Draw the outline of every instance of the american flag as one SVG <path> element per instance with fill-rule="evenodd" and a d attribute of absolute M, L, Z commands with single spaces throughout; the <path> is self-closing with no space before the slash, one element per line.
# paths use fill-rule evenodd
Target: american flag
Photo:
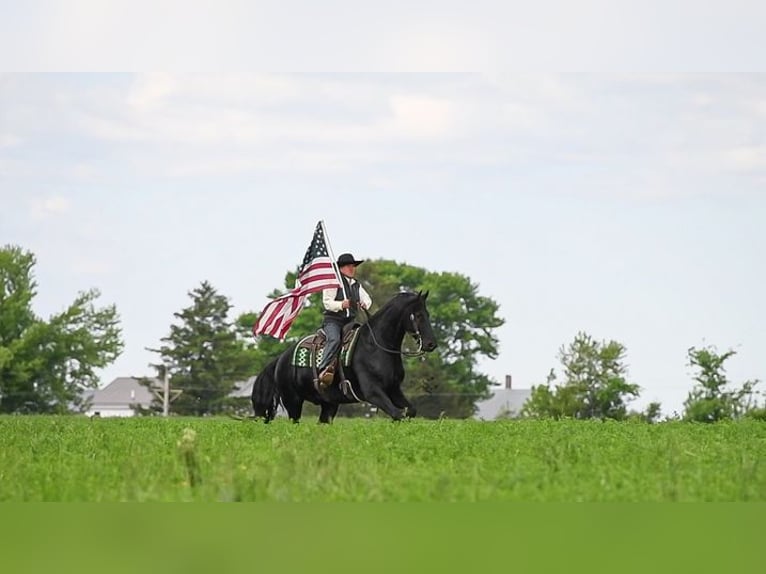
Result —
<path fill-rule="evenodd" d="M 289 292 L 274 299 L 266 305 L 253 328 L 253 335 L 267 334 L 283 341 L 292 323 L 300 311 L 307 296 L 314 292 L 333 287 L 338 288 L 340 284 L 329 252 L 321 220 L 316 227 L 312 241 L 307 250 L 297 275 L 295 287 Z"/>

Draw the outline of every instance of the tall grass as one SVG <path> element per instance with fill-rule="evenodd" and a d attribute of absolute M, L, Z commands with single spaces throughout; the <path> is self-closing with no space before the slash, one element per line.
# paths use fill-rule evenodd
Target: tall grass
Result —
<path fill-rule="evenodd" d="M 766 424 L 753 421 L 704 425 L 677 422 L 661 424 L 533 421 L 413 421 L 395 424 L 382 420 L 339 419 L 331 427 L 305 422 L 297 426 L 280 419 L 270 425 L 221 419 L 91 419 L 72 417 L 14 417 L 0 417 L 0 501 L 615 501 L 766 501 Z"/>

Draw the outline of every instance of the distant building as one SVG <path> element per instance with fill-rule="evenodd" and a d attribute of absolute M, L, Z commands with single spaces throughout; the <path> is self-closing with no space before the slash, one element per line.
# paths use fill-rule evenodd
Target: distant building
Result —
<path fill-rule="evenodd" d="M 90 401 L 90 405 L 86 413 L 89 416 L 114 417 L 129 417 L 135 415 L 134 407 L 138 406 L 147 409 L 151 406 L 154 396 L 148 388 L 140 383 L 138 379 L 130 377 L 119 377 L 103 388 L 88 392 L 86 396 Z M 156 379 L 151 379 L 159 386 L 160 381 Z"/>
<path fill-rule="evenodd" d="M 228 395 L 233 398 L 245 398 L 249 399 L 251 397 L 252 391 L 256 376 L 252 376 L 245 381 L 235 383 L 234 390 Z"/>
<path fill-rule="evenodd" d="M 476 419 L 489 421 L 507 417 L 518 417 L 524 404 L 531 395 L 531 389 L 512 389 L 512 375 L 507 375 L 504 387 L 496 389 L 491 397 L 484 401 L 477 403 L 477 412 L 475 416 Z"/>
<path fill-rule="evenodd" d="M 257 377 L 256 376 L 252 376 L 244 381 L 235 383 L 234 388 L 229 395 L 229 397 L 239 399 L 246 399 L 245 411 L 250 411 L 246 414 L 252 415 L 252 409 L 250 400 L 252 395 L 253 387 Z M 283 417 L 288 415 L 281 403 L 277 406 L 276 417 Z"/>
<path fill-rule="evenodd" d="M 85 413 L 89 416 L 114 417 L 128 417 L 136 415 L 135 407 L 140 407 L 144 409 L 149 409 L 155 399 L 159 400 L 150 389 L 140 383 L 139 379 L 131 377 L 119 377 L 103 388 L 96 390 L 89 390 L 82 397 L 90 400 L 90 406 Z M 252 376 L 243 382 L 235 383 L 234 390 L 228 395 L 233 398 L 250 399 L 254 382 L 256 377 Z M 162 392 L 162 382 L 158 379 L 150 378 L 154 383 L 160 397 Z"/>

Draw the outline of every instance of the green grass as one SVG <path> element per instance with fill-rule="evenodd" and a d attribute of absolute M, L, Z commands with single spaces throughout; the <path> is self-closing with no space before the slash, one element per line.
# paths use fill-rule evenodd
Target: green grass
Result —
<path fill-rule="evenodd" d="M 701 425 L 677 422 L 660 424 L 532 421 L 477 422 L 473 421 L 413 421 L 395 424 L 382 420 L 339 419 L 330 427 L 307 421 L 297 426 L 280 419 L 269 425 L 223 419 L 90 419 L 75 417 L 14 417 L 0 417 L 0 501 L 579 501 L 766 501 L 766 423 L 752 422 Z M 195 436 L 182 441 L 185 429 L 193 429 Z"/>

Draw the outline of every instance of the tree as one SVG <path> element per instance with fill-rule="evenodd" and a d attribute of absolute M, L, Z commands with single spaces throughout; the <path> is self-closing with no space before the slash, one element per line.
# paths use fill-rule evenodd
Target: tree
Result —
<path fill-rule="evenodd" d="M 697 383 L 684 402 L 684 419 L 699 422 L 713 422 L 738 418 L 747 414 L 751 411 L 756 412 L 755 398 L 757 394 L 755 390 L 758 380 L 745 381 L 739 389 L 729 390 L 730 381 L 726 377 L 724 363 L 737 353 L 732 349 L 720 355 L 712 345 L 699 349 L 692 347 L 688 350 L 689 366 L 697 370 L 693 377 Z"/>
<path fill-rule="evenodd" d="M 389 260 L 369 260 L 357 269 L 357 277 L 363 284 L 373 299 L 373 312 L 402 290 L 429 291 L 428 304 L 432 324 L 439 346 L 435 352 L 418 359 L 405 358 L 405 377 L 403 388 L 422 416 L 436 418 L 440 416 L 467 417 L 473 415 L 476 401 L 486 397 L 491 380 L 475 368 L 480 357 L 497 358 L 499 342 L 493 331 L 505 322 L 497 316 L 498 304 L 490 298 L 479 295 L 478 286 L 462 274 L 430 272 L 425 269 Z M 255 352 L 261 365 L 296 340 L 315 331 L 322 323 L 321 293 L 311 296 L 292 326 L 285 343 L 279 343 L 267 337 L 259 337 Z M 251 327 L 257 317 L 254 313 L 241 316 L 241 327 Z M 287 273 L 285 287 L 293 288 L 295 273 Z M 362 414 L 362 409 L 344 406 L 340 412 Z M 414 341 L 405 342 L 405 350 L 415 351 Z"/>
<path fill-rule="evenodd" d="M 644 422 L 655 423 L 659 421 L 661 414 L 661 404 L 658 402 L 651 402 L 646 408 L 643 412 L 639 413 L 639 415 Z"/>
<path fill-rule="evenodd" d="M 5 246 L 0 251 L 0 412 L 66 412 L 72 407 L 80 411 L 84 406 L 82 391 L 88 388 L 97 388 L 99 381 L 95 371 L 112 363 L 119 355 L 123 347 L 118 316 L 114 305 L 97 309 L 96 302 L 100 295 L 96 289 L 78 293 L 74 302 L 62 312 L 54 315 L 46 322 L 33 312 L 32 302 L 37 293 L 37 285 L 32 271 L 37 261 L 32 253 L 15 246 Z"/>
<path fill-rule="evenodd" d="M 236 383 L 242 381 L 255 372 L 252 355 L 248 353 L 245 343 L 239 338 L 235 324 L 229 321 L 228 316 L 231 305 L 226 297 L 219 294 L 210 283 L 205 281 L 188 294 L 192 301 L 192 305 L 173 315 L 181 322 L 170 326 L 170 335 L 162 339 L 163 345 L 158 349 L 150 349 L 160 355 L 161 362 L 153 367 L 162 375 L 163 367 L 167 365 L 171 387 L 183 392 L 171 405 L 171 412 L 183 415 L 202 415 L 219 413 L 226 410 L 232 403 L 228 396 Z"/>
<path fill-rule="evenodd" d="M 559 349 L 559 359 L 563 368 L 563 383 L 555 387 L 551 387 L 557 377 L 552 368 L 544 385 L 533 386 L 531 395 L 521 411 L 524 416 L 542 418 L 613 419 L 622 420 L 627 416 L 626 402 L 638 396 L 640 386 L 626 382 L 627 368 L 624 363 L 626 352 L 625 346 L 615 341 L 603 342 L 595 341 L 590 335 L 580 332 L 568 347 Z"/>

